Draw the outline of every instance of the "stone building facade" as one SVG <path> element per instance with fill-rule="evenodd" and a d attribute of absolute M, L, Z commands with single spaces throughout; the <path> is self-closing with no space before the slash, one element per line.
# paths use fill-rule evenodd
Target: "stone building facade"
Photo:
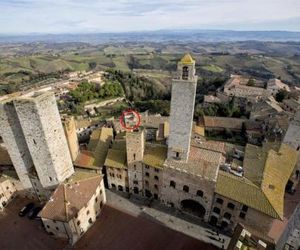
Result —
<path fill-rule="evenodd" d="M 47 232 L 61 238 L 66 238 L 73 245 L 77 242 L 88 229 L 93 225 L 100 214 L 104 204 L 106 203 L 106 198 L 104 184 L 102 176 L 93 173 L 81 172 L 75 172 L 74 176 L 71 177 L 70 180 L 58 186 L 48 202 L 43 209 L 40 214 L 42 221 Z"/>
<path fill-rule="evenodd" d="M 189 158 L 187 163 L 182 163 L 172 160 L 168 160 L 164 162 L 163 182 L 161 198 L 162 202 L 167 205 L 176 207 L 176 208 L 194 215 L 201 218 L 205 221 L 208 221 L 213 201 L 219 166 L 225 162 L 224 153 L 220 149 L 224 147 L 224 144 L 220 144 L 221 147 L 217 147 L 213 151 L 206 149 L 211 147 L 210 143 L 202 142 L 201 144 L 191 146 Z"/>

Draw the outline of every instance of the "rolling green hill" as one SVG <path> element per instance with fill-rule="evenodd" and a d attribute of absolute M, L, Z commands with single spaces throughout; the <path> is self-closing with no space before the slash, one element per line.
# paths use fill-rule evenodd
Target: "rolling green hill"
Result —
<path fill-rule="evenodd" d="M 172 73 L 176 68 L 177 62 L 185 52 L 191 52 L 197 63 L 197 72 L 203 79 L 228 76 L 233 73 L 238 74 L 246 74 L 255 77 L 266 79 L 273 77 L 279 77 L 284 81 L 290 84 L 300 84 L 300 43 L 236 42 L 238 43 L 191 43 L 183 44 L 153 43 L 135 44 L 93 45 L 76 43 L 66 44 L 18 44 L 14 45 L 10 44 L 0 46 L 0 90 L 6 90 L 8 85 L 13 85 L 13 89 L 26 85 L 36 84 L 47 79 L 59 78 L 62 72 L 69 71 L 80 71 L 93 69 L 100 70 L 112 68 L 126 72 L 132 71 L 136 74 L 155 80 L 158 86 L 168 87 Z"/>

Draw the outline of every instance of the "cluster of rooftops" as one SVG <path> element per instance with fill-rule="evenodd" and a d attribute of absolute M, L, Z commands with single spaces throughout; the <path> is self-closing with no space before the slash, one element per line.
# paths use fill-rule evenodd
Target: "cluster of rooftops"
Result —
<path fill-rule="evenodd" d="M 215 193 L 244 204 L 277 219 L 283 219 L 284 213 L 284 198 L 285 186 L 293 171 L 297 161 L 298 151 L 285 144 L 275 143 L 264 143 L 262 147 L 249 144 L 243 149 L 243 161 L 234 159 L 232 164 L 236 163 L 242 167 L 243 175 L 239 176 L 233 174 L 219 167 L 227 161 L 226 156 L 229 150 L 229 144 L 223 142 L 209 141 L 200 137 L 192 138 L 189 159 L 187 163 L 168 162 L 167 157 L 167 146 L 162 143 L 145 143 L 143 162 L 146 165 L 161 169 L 167 166 L 189 174 L 196 175 L 216 182 Z M 112 142 L 112 128 L 103 128 L 93 132 L 88 148 L 88 155 L 83 151 L 76 162 L 78 166 L 86 167 L 99 166 L 105 166 L 123 169 L 127 168 L 126 143 L 126 132 L 120 132 Z M 105 148 L 107 149 L 107 155 L 98 155 L 99 159 L 95 160 L 97 148 L 99 152 Z M 231 144 L 231 147 L 237 147 Z M 196 125 L 194 130 L 197 131 Z"/>

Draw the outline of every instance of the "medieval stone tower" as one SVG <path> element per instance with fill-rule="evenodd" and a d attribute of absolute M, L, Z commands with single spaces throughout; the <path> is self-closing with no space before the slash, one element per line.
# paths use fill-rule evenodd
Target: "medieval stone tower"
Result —
<path fill-rule="evenodd" d="M 58 184 L 63 181 L 74 173 L 74 170 L 68 146 L 58 110 L 54 94 L 50 92 L 37 92 L 21 96 L 13 101 L 19 120 L 36 172 L 43 187 L 47 188 Z"/>
<path fill-rule="evenodd" d="M 75 161 L 78 155 L 79 151 L 79 145 L 76 131 L 76 127 L 74 117 L 66 117 L 64 118 L 63 118 L 62 122 L 64 129 L 65 134 L 68 144 L 71 156 L 73 162 Z"/>
<path fill-rule="evenodd" d="M 137 194 L 141 193 L 143 189 L 143 182 L 142 159 L 143 161 L 145 143 L 144 132 L 141 128 L 139 131 L 127 132 L 126 135 L 126 149 L 127 157 L 128 175 L 128 179 L 130 192 Z"/>
<path fill-rule="evenodd" d="M 17 114 L 15 107 L 11 99 L 1 100 L 0 107 L 0 134 L 2 137 L 14 166 L 17 173 L 22 184 L 24 189 L 31 190 L 32 186 L 29 176 L 29 172 L 33 169 L 33 162 L 27 146 L 26 142 Z"/>
<path fill-rule="evenodd" d="M 187 162 L 189 153 L 193 119 L 194 108 L 196 91 L 197 81 L 197 77 L 195 74 L 195 60 L 187 53 L 181 60 L 178 64 L 177 69 L 177 77 L 172 80 L 172 93 L 171 102 L 170 125 L 170 133 L 168 143 L 168 159 L 176 160 L 184 162 Z"/>

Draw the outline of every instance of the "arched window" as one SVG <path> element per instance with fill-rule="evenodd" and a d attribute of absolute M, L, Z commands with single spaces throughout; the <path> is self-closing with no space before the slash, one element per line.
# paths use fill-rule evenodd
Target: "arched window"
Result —
<path fill-rule="evenodd" d="M 158 176 L 154 176 L 155 181 L 156 180 L 159 180 L 159 177 Z"/>
<path fill-rule="evenodd" d="M 219 214 L 220 214 L 220 209 L 216 207 L 214 207 L 213 210 L 214 213 Z"/>
<path fill-rule="evenodd" d="M 184 66 L 182 72 L 182 79 L 184 80 L 188 80 L 189 70 L 187 66 Z"/>
<path fill-rule="evenodd" d="M 170 186 L 174 188 L 176 187 L 176 183 L 174 181 L 170 181 Z"/>
<path fill-rule="evenodd" d="M 203 191 L 199 190 L 198 189 L 196 195 L 202 197 L 203 197 Z"/>
<path fill-rule="evenodd" d="M 185 185 L 183 187 L 183 191 L 188 193 L 189 191 L 189 187 Z"/>
<path fill-rule="evenodd" d="M 224 214 L 224 218 L 228 219 L 229 221 L 231 218 L 231 214 L 227 212 Z"/>

